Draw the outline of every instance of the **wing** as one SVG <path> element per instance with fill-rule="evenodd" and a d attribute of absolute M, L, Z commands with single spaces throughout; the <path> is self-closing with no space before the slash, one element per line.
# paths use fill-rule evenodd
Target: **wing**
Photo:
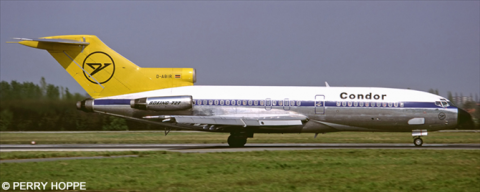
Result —
<path fill-rule="evenodd" d="M 201 125 L 236 126 L 241 126 L 245 127 L 250 126 L 256 127 L 269 126 L 284 126 L 303 125 L 307 118 L 306 116 L 297 114 L 273 114 L 247 115 L 237 114 L 235 115 L 206 116 L 147 116 L 143 118 L 148 119 L 160 119 L 164 122 L 174 122 L 178 124 L 192 124 L 197 126 Z"/>

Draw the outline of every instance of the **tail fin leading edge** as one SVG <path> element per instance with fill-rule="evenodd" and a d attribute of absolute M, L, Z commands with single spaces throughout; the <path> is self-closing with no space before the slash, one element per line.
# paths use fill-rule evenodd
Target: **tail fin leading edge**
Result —
<path fill-rule="evenodd" d="M 97 37 L 93 35 L 66 35 L 64 36 L 53 36 L 36 39 L 24 39 L 23 37 L 19 43 L 26 46 L 47 50 L 68 73 L 84 88 L 91 97 L 98 98 L 126 94 L 159 89 L 192 85 L 195 81 L 195 70 L 191 68 L 141 68 L 111 49 L 106 45 Z"/>

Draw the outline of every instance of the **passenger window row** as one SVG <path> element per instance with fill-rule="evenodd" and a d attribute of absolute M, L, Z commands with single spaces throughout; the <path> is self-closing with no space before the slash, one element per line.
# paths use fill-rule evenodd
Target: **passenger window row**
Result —
<path fill-rule="evenodd" d="M 293 106 L 301 106 L 303 101 L 285 100 L 272 100 L 266 99 L 268 100 L 193 100 L 193 105 L 204 105 L 237 106 Z M 405 103 L 401 102 L 368 102 L 346 101 L 337 101 L 336 104 L 337 107 L 399 107 L 403 108 Z M 316 106 L 321 106 L 320 104 Z"/>
<path fill-rule="evenodd" d="M 401 103 L 395 102 L 367 102 L 345 101 L 337 101 L 336 104 L 337 107 L 343 106 L 344 107 L 348 106 L 349 107 L 404 107 L 404 103 L 400 102 Z"/>
<path fill-rule="evenodd" d="M 302 101 L 274 100 L 194 100 L 193 103 L 195 105 L 214 105 L 229 106 L 233 106 L 237 105 L 238 106 L 266 106 L 271 106 L 269 105 L 276 106 L 301 106 Z"/>

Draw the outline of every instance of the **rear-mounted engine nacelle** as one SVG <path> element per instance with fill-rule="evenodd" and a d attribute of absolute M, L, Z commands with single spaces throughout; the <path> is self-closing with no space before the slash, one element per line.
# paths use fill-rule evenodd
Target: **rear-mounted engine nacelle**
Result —
<path fill-rule="evenodd" d="M 193 103 L 192 98 L 191 96 L 167 96 L 163 97 L 149 97 L 136 99 L 132 99 L 130 102 L 131 108 L 139 109 L 143 110 L 164 111 L 184 110 L 192 108 Z"/>
<path fill-rule="evenodd" d="M 80 110 L 81 110 L 85 112 L 93 112 L 93 101 L 95 100 L 91 99 L 86 99 L 82 101 L 77 101 L 76 106 L 77 109 Z"/>

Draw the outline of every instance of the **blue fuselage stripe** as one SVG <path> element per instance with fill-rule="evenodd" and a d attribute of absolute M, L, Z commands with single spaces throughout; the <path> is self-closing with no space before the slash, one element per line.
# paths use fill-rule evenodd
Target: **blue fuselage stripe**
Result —
<path fill-rule="evenodd" d="M 99 100 L 95 100 L 94 103 L 96 105 L 130 105 L 130 101 L 132 101 L 129 99 L 97 99 Z"/>
<path fill-rule="evenodd" d="M 349 101 L 326 101 L 321 103 L 320 108 L 322 104 L 327 107 L 373 107 L 400 108 L 445 108 L 438 106 L 433 102 L 389 102 Z M 259 103 L 263 103 L 264 105 L 269 102 L 274 107 L 283 107 L 283 105 L 277 105 L 284 100 L 273 100 L 269 101 L 263 100 L 247 100 L 229 99 L 229 105 L 224 99 L 223 105 L 219 101 L 215 102 L 215 100 L 207 99 L 203 99 L 199 100 L 195 100 L 194 106 L 195 105 L 226 106 L 243 106 L 264 107 Z M 98 99 L 94 101 L 94 105 L 130 105 L 130 99 Z M 305 100 L 301 101 L 295 100 L 290 100 L 295 104 L 289 107 L 315 107 L 315 101 L 310 100 L 310 101 Z M 446 108 L 457 108 L 454 106 L 450 106 Z M 399 104 L 403 103 L 403 107 Z M 259 105 L 254 105 L 256 103 Z M 366 105 L 368 102 L 368 106 Z M 243 104 L 246 103 L 246 105 Z"/>

